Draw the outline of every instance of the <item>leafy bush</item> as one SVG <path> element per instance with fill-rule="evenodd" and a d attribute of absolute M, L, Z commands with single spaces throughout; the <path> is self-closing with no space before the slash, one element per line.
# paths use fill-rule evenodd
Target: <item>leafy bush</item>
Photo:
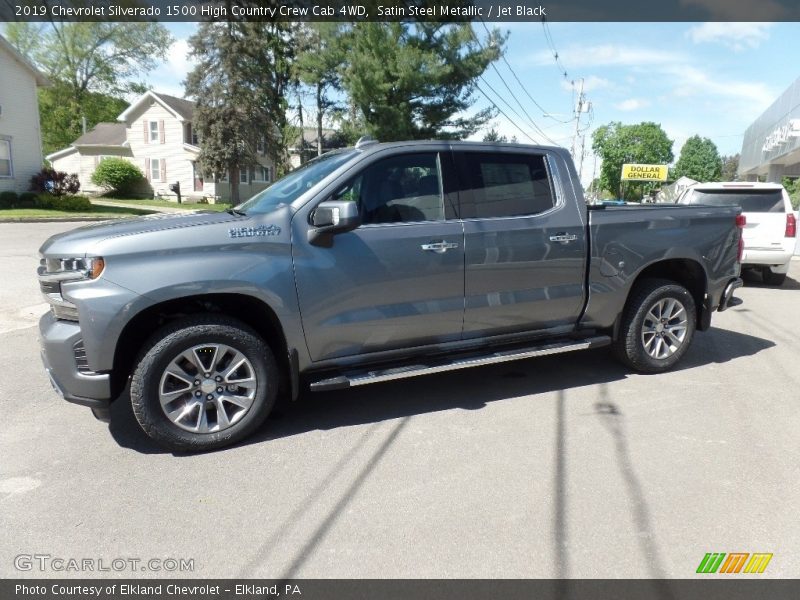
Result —
<path fill-rule="evenodd" d="M 41 194 L 35 198 L 35 207 L 43 209 L 76 212 L 87 212 L 91 210 L 92 205 L 89 199 L 84 196 L 64 196 L 58 197 L 47 194 Z"/>
<path fill-rule="evenodd" d="M 34 208 L 38 195 L 33 192 L 24 192 L 19 194 L 19 198 L 16 207 L 21 208 Z"/>
<path fill-rule="evenodd" d="M 17 205 L 18 201 L 18 197 L 16 192 L 12 191 L 5 191 L 0 193 L 0 209 L 8 209 L 13 208 Z"/>
<path fill-rule="evenodd" d="M 31 177 L 29 190 L 32 192 L 43 193 L 49 193 L 55 196 L 59 196 L 76 194 L 80 189 L 80 182 L 77 174 L 68 174 L 45 166 L 39 173 Z"/>
<path fill-rule="evenodd" d="M 139 183 L 144 179 L 144 175 L 138 167 L 125 159 L 117 158 L 108 158 L 101 161 L 92 175 L 91 180 L 94 184 L 102 187 L 109 191 L 121 194 L 129 192 Z"/>

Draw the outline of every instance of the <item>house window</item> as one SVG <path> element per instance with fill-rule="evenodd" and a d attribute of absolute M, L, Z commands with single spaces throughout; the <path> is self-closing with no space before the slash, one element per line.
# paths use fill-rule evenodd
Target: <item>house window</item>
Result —
<path fill-rule="evenodd" d="M 239 175 L 239 179 L 241 184 L 247 184 L 248 182 L 248 169 L 244 168 L 240 168 Z"/>
<path fill-rule="evenodd" d="M 159 125 L 158 121 L 149 121 L 148 129 L 149 133 L 149 142 L 160 142 L 159 131 Z"/>
<path fill-rule="evenodd" d="M 258 166 L 255 171 L 255 181 L 260 182 L 271 182 L 271 167 L 265 166 Z"/>
<path fill-rule="evenodd" d="M 150 159 L 150 177 L 151 181 L 160 181 L 161 178 L 162 162 L 163 159 Z"/>
<path fill-rule="evenodd" d="M 8 178 L 13 177 L 13 172 L 11 152 L 11 144 L 10 140 L 0 139 L 0 178 Z"/>

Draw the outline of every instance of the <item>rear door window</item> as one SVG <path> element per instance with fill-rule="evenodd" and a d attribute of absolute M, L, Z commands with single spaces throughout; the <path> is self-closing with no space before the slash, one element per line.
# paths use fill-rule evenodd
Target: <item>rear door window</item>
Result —
<path fill-rule="evenodd" d="M 465 152 L 460 154 L 462 188 L 471 199 L 466 217 L 477 218 L 490 218 L 535 215 L 548 211 L 555 206 L 555 198 L 544 156 L 536 154 L 525 154 Z"/>
<path fill-rule="evenodd" d="M 785 205 L 781 190 L 758 190 L 749 189 L 745 190 L 693 190 L 688 203 L 712 206 L 738 206 L 742 208 L 742 212 L 759 213 L 785 213 Z"/>

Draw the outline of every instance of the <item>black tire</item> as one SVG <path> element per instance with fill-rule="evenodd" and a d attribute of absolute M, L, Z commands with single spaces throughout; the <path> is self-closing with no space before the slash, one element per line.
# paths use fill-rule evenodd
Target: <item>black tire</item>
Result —
<path fill-rule="evenodd" d="M 693 297 L 686 288 L 672 281 L 661 279 L 646 279 L 636 284 L 630 295 L 624 311 L 618 338 L 614 341 L 613 348 L 615 355 L 626 365 L 640 372 L 657 373 L 669 370 L 681 359 L 690 345 L 696 329 L 696 307 Z M 685 333 L 679 344 L 674 343 L 665 337 L 668 332 L 658 333 L 649 331 L 645 333 L 645 319 L 650 324 L 653 319 L 647 315 L 665 300 L 669 306 L 669 299 L 676 300 L 683 307 L 685 314 Z M 668 329 L 669 333 L 679 331 L 678 320 L 660 324 L 663 329 Z M 665 353 L 671 351 L 669 355 L 661 357 L 650 354 L 657 348 L 662 348 Z M 660 346 L 655 335 L 662 338 Z M 645 346 L 645 339 L 649 341 L 649 347 Z"/>
<path fill-rule="evenodd" d="M 171 451 L 203 451 L 217 449 L 234 443 L 253 433 L 265 420 L 275 404 L 279 383 L 279 373 L 272 350 L 254 330 L 238 320 L 223 316 L 206 314 L 183 318 L 167 324 L 153 335 L 140 356 L 131 380 L 130 393 L 133 410 L 137 420 L 146 434 Z M 231 420 L 229 425 L 220 423 L 219 412 L 211 401 L 205 403 L 203 391 L 200 400 L 192 397 L 198 390 L 194 387 L 182 397 L 186 407 L 193 404 L 206 413 L 217 415 L 216 427 L 223 429 L 217 431 L 195 432 L 184 429 L 169 418 L 160 401 L 161 386 L 168 376 L 166 370 L 182 353 L 204 345 L 222 344 L 240 353 L 249 361 L 244 367 L 251 371 L 254 381 L 252 402 L 236 420 Z M 226 385 L 211 391 L 228 390 Z M 211 378 L 205 378 L 204 382 L 211 382 Z M 187 361 L 187 368 L 193 365 Z M 216 353 L 211 360 L 216 360 Z"/>
<path fill-rule="evenodd" d="M 768 267 L 764 267 L 762 270 L 762 277 L 765 284 L 773 286 L 781 286 L 785 281 L 787 274 L 785 273 L 775 273 Z"/>

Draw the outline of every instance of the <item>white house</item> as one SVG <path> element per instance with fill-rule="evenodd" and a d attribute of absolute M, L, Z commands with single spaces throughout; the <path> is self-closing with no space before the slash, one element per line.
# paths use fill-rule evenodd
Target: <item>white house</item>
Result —
<path fill-rule="evenodd" d="M 222 180 L 204 176 L 197 161 L 200 150 L 197 137 L 192 127 L 194 102 L 164 94 L 148 91 L 128 107 L 118 118 L 118 123 L 101 123 L 67 147 L 46 157 L 56 170 L 79 174 L 82 191 L 101 192 L 91 181 L 91 176 L 101 160 L 111 156 L 124 158 L 131 161 L 141 169 L 149 184 L 148 192 L 160 197 L 175 198 L 169 186 L 179 181 L 182 197 L 191 200 L 207 199 L 212 202 L 216 199 L 227 200 L 230 196 L 230 186 L 226 177 Z M 240 173 L 240 198 L 245 199 L 267 187 L 274 178 L 274 166 L 266 154 L 266 147 L 260 146 L 258 163 Z"/>
<path fill-rule="evenodd" d="M 30 186 L 30 178 L 42 169 L 42 150 L 37 91 L 37 87 L 49 85 L 47 79 L 8 43 L 4 38 L 0 35 L 0 192 L 7 191 L 25 192 Z"/>

